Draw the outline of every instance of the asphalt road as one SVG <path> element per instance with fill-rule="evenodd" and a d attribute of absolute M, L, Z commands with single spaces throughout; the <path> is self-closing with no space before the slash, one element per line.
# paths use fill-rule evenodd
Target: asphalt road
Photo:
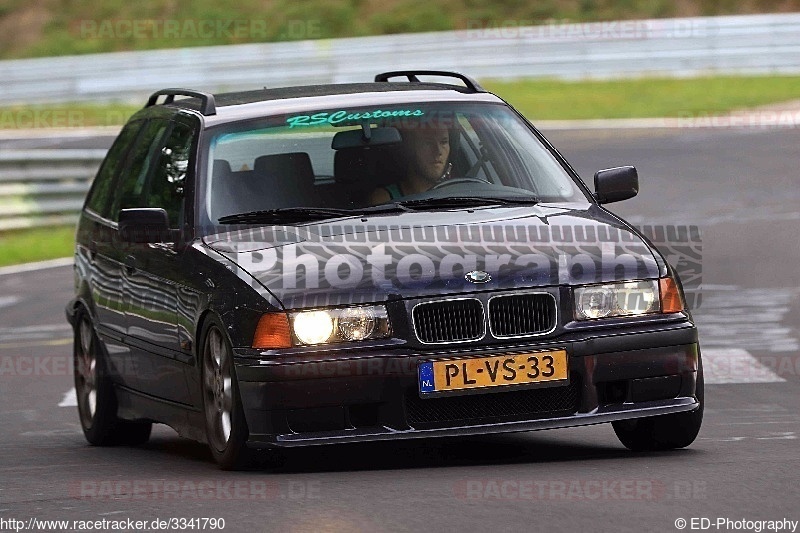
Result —
<path fill-rule="evenodd" d="M 106 520 L 99 529 L 110 531 L 114 521 L 180 518 L 224 518 L 225 531 L 678 531 L 675 520 L 710 518 L 693 524 L 711 531 L 754 531 L 756 524 L 736 524 L 742 520 L 800 520 L 800 441 L 800 267 L 800 187 L 798 181 L 800 130 L 696 130 L 551 131 L 550 137 L 589 181 L 595 169 L 634 163 L 640 170 L 641 195 L 613 208 L 636 223 L 647 225 L 698 225 L 701 231 L 702 302 L 696 311 L 707 374 L 706 418 L 698 440 L 688 449 L 664 453 L 634 454 L 623 449 L 609 425 L 513 435 L 353 445 L 288 451 L 282 466 L 243 473 L 219 472 L 204 446 L 178 438 L 169 428 L 158 426 L 150 443 L 140 448 L 92 449 L 83 439 L 71 399 L 70 336 L 62 310 L 71 293 L 71 270 L 64 267 L 0 276 L 0 529 L 8 529 L 8 519 L 70 520 L 65 530 L 77 529 L 73 520 Z M 108 140 L 82 140 L 80 146 L 104 145 Z M 718 517 L 735 521 L 717 525 Z"/>

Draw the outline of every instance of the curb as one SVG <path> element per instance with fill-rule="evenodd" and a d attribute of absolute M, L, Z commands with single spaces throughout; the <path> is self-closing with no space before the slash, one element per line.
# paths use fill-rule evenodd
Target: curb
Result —
<path fill-rule="evenodd" d="M 73 265 L 74 261 L 73 257 L 65 257 L 56 259 L 8 266 L 4 267 L 0 267 L 0 276 L 16 274 L 66 266 Z"/>
<path fill-rule="evenodd" d="M 73 128 L 39 128 L 17 129 L 0 129 L 0 140 L 34 139 L 43 138 L 88 138 L 100 136 L 116 136 L 122 128 L 122 124 L 117 126 L 104 126 Z"/>

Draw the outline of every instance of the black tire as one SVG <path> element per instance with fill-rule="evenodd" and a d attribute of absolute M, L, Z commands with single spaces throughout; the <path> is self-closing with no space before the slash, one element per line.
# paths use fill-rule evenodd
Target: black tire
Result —
<path fill-rule="evenodd" d="M 233 354 L 230 342 L 220 321 L 213 316 L 205 322 L 201 336 L 200 373 L 206 436 L 209 447 L 215 460 L 222 470 L 237 470 L 250 468 L 256 464 L 257 452 L 246 445 L 249 436 L 249 432 L 240 399 L 233 361 Z"/>
<path fill-rule="evenodd" d="M 140 445 L 148 441 L 151 433 L 152 422 L 132 422 L 117 418 L 117 400 L 113 385 L 108 375 L 105 358 L 87 313 L 83 310 L 77 314 L 74 331 L 73 358 L 75 387 L 80 421 L 85 438 L 93 446 Z"/>
<path fill-rule="evenodd" d="M 633 451 L 653 451 L 673 449 L 686 447 L 693 443 L 697 436 L 702 424 L 704 404 L 704 383 L 702 361 L 699 362 L 696 389 L 696 394 L 699 404 L 698 408 L 689 412 L 613 422 L 612 425 L 618 438 L 623 445 Z"/>

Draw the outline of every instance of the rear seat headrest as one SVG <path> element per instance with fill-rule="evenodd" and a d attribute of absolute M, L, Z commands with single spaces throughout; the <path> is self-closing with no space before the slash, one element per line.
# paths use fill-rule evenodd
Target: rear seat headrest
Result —
<path fill-rule="evenodd" d="M 254 166 L 254 171 L 256 175 L 263 179 L 277 180 L 276 184 L 287 184 L 291 183 L 307 185 L 313 185 L 315 179 L 313 169 L 309 155 L 304 152 L 296 152 L 294 153 L 277 154 L 262 156 L 258 157 L 255 161 Z"/>
<path fill-rule="evenodd" d="M 334 159 L 334 175 L 336 183 L 354 184 L 371 187 L 383 185 L 398 181 L 405 173 L 406 163 L 403 159 L 399 146 L 380 146 L 378 147 L 362 147 L 341 149 L 336 152 Z"/>

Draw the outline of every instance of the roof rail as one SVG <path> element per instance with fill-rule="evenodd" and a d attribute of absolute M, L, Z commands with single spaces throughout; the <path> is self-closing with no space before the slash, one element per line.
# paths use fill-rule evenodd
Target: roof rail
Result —
<path fill-rule="evenodd" d="M 436 76 L 456 78 L 462 81 L 470 92 L 487 92 L 477 81 L 470 77 L 460 73 L 447 71 L 425 70 L 405 70 L 401 71 L 394 71 L 381 73 L 375 76 L 375 82 L 388 82 L 390 78 L 399 77 L 407 77 L 409 82 L 420 82 L 417 75 Z"/>
<path fill-rule="evenodd" d="M 166 96 L 163 104 L 169 104 L 173 102 L 176 96 L 182 96 L 195 97 L 201 99 L 200 112 L 205 116 L 216 115 L 216 108 L 215 99 L 213 95 L 209 93 L 187 89 L 175 88 L 170 88 L 157 91 L 150 96 L 145 107 L 156 105 L 159 96 Z"/>

